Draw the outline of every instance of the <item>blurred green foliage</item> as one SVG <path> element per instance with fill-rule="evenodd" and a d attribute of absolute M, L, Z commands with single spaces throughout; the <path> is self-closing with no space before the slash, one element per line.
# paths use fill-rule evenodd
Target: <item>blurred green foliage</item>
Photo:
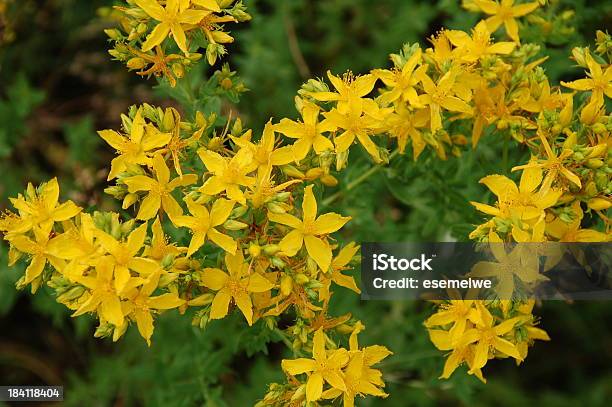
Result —
<path fill-rule="evenodd" d="M 74 191 L 69 197 L 82 205 L 114 208 L 108 197 L 100 196 L 111 154 L 95 134 L 95 129 L 119 127 L 119 115 L 131 104 L 144 101 L 165 106 L 183 104 L 185 115 L 192 115 L 197 107 L 189 103 L 195 95 L 206 94 L 214 100 L 202 108 L 222 115 L 239 114 L 247 126 L 260 130 L 269 118 L 297 117 L 292 101 L 300 84 L 310 77 L 322 77 L 328 69 L 338 74 L 348 69 L 359 74 L 388 64 L 388 56 L 407 42 L 426 44 L 426 39 L 443 27 L 467 29 L 479 18 L 461 8 L 458 1 L 379 0 L 294 1 L 245 0 L 254 20 L 235 31 L 237 41 L 229 47 L 228 63 L 249 89 L 236 106 L 236 95 L 211 95 L 212 71 L 193 70 L 185 87 L 172 90 L 162 84 L 152 91 L 153 79 L 145 83 L 109 59 L 102 30 L 109 24 L 97 17 L 96 8 L 111 5 L 111 1 L 48 0 L 44 1 L 19 0 L 8 4 L 15 39 L 0 46 L 0 209 L 28 183 L 59 175 L 64 191 Z M 75 319 L 44 290 L 36 296 L 18 295 L 13 285 L 22 270 L 6 267 L 6 245 L 0 246 L 0 374 L 2 384 L 63 383 L 68 406 L 146 405 L 157 406 L 247 406 L 264 394 L 266 384 L 281 378 L 279 367 L 284 350 L 279 338 L 258 323 L 249 331 L 236 315 L 220 323 L 212 323 L 203 331 L 190 325 L 190 317 L 169 313 L 159 319 L 150 350 L 133 329 L 117 345 L 92 338 L 93 321 L 85 317 Z M 383 343 L 396 353 L 382 365 L 388 384 L 389 399 L 358 401 L 359 405 L 405 406 L 476 405 L 606 406 L 612 394 L 611 308 L 606 303 L 546 303 L 538 311 L 553 342 L 536 344 L 523 366 L 517 368 L 509 361 L 497 361 L 485 372 L 490 382 L 485 386 L 460 370 L 448 381 L 438 380 L 444 358 L 430 343 L 422 324 L 430 305 L 416 302 L 389 303 L 360 301 L 354 294 L 341 288 L 331 300 L 336 315 L 350 311 L 369 326 L 362 338 L 363 344 Z M 340 187 L 325 194 L 341 193 L 328 209 L 354 217 L 341 234 L 344 241 L 424 241 L 463 240 L 480 218 L 467 202 L 487 200 L 487 192 L 477 182 L 484 175 L 505 170 L 526 157 L 527 151 L 512 148 L 489 130 L 476 151 L 465 150 L 462 157 L 441 161 L 426 152 L 415 165 L 406 157 L 398 157 L 355 189 L 343 192 L 341 188 L 373 167 L 365 153 L 352 153 L 349 168 L 340 175 Z M 552 25 L 548 30 L 530 23 L 522 38 L 546 40 L 546 69 L 553 82 L 581 75 L 568 59 L 570 47 L 590 44 L 597 28 L 610 27 L 611 3 L 563 0 L 549 10 Z M 500 162 L 505 149 L 509 162 Z"/>

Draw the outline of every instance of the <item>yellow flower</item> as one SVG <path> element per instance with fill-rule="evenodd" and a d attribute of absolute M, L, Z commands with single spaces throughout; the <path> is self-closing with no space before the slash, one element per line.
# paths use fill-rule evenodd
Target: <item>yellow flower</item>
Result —
<path fill-rule="evenodd" d="M 512 124 L 516 124 L 523 128 L 532 128 L 533 126 L 528 119 L 522 116 L 513 114 L 513 112 L 520 109 L 517 103 L 509 98 L 506 93 L 506 89 L 501 85 L 491 87 L 485 82 L 476 88 L 473 99 L 475 107 L 473 128 L 472 133 L 472 146 L 475 148 L 478 143 L 484 129 L 486 125 L 496 123 L 498 129 L 505 129 Z"/>
<path fill-rule="evenodd" d="M 544 160 L 533 160 L 527 164 L 513 167 L 512 171 L 534 168 L 542 168 L 548 170 L 547 174 L 542 185 L 542 191 L 546 192 L 549 190 L 559 174 L 563 175 L 567 179 L 579 188 L 583 188 L 579 177 L 574 173 L 567 169 L 563 162 L 565 160 L 573 155 L 573 151 L 569 149 L 563 149 L 558 155 L 554 153 L 547 139 L 542 130 L 538 130 L 537 133 L 545 150 L 547 158 Z"/>
<path fill-rule="evenodd" d="M 159 153 L 153 157 L 152 167 L 157 179 L 142 175 L 138 175 L 126 178 L 122 181 L 128 186 L 128 193 L 135 193 L 141 191 L 148 191 L 147 195 L 141 203 L 137 218 L 141 220 L 148 220 L 156 216 L 161 207 L 170 216 L 178 216 L 183 214 L 182 208 L 171 194 L 174 189 L 195 183 L 199 177 L 194 174 L 189 174 L 178 177 L 170 181 L 170 171 L 161 153 Z"/>
<path fill-rule="evenodd" d="M 233 300 L 245 317 L 249 325 L 253 325 L 253 305 L 251 297 L 251 293 L 261 293 L 271 290 L 274 286 L 271 282 L 257 272 L 252 272 L 248 263 L 245 263 L 242 250 L 237 250 L 235 255 L 225 254 L 225 263 L 229 274 L 219 269 L 213 268 L 207 268 L 202 271 L 201 281 L 203 285 L 217 292 L 212 302 L 210 316 L 211 319 L 221 319 L 227 315 L 230 302 Z"/>
<path fill-rule="evenodd" d="M 492 16 L 485 20 L 490 32 L 495 32 L 503 23 L 509 37 L 515 42 L 519 42 L 518 26 L 516 18 L 524 16 L 537 9 L 539 5 L 537 2 L 515 5 L 513 0 L 502 0 L 498 2 L 490 0 L 472 0 L 482 11 Z"/>
<path fill-rule="evenodd" d="M 464 101 L 454 95 L 453 87 L 455 86 L 456 74 L 453 70 L 449 71 L 439 79 L 438 84 L 435 84 L 431 78 L 426 74 L 421 75 L 421 80 L 425 93 L 419 96 L 422 104 L 430 106 L 430 123 L 431 131 L 435 132 L 442 127 L 441 109 L 443 108 L 449 111 L 471 114 L 473 109 Z"/>
<path fill-rule="evenodd" d="M 247 131 L 241 138 L 231 137 L 238 147 L 250 151 L 253 161 L 257 164 L 258 174 L 265 173 L 270 166 L 278 166 L 290 163 L 293 159 L 292 146 L 286 146 L 275 149 L 275 126 L 269 121 L 265 126 L 259 143 L 255 144 L 251 142 L 251 130 Z"/>
<path fill-rule="evenodd" d="M 291 360 L 282 360 L 282 369 L 294 376 L 299 374 L 310 373 L 307 381 L 306 390 L 306 398 L 309 403 L 320 399 L 323 393 L 323 386 L 325 381 L 334 388 L 344 392 L 346 389 L 341 370 L 349 361 L 349 354 L 347 350 L 342 348 L 334 350 L 327 351 L 325 344 L 325 334 L 321 328 L 315 332 L 313 340 L 312 359 L 302 358 Z"/>
<path fill-rule="evenodd" d="M 161 267 L 155 261 L 137 256 L 144 244 L 147 232 L 147 224 L 146 222 L 130 233 L 125 242 L 116 240 L 114 237 L 98 229 L 95 230 L 95 235 L 99 243 L 106 251 L 111 259 L 114 266 L 114 279 L 115 289 L 121 294 L 125 290 L 130 288 L 129 283 L 143 280 L 134 280 L 130 270 L 137 272 L 140 276 L 149 276 Z"/>
<path fill-rule="evenodd" d="M 562 86 L 581 91 L 592 91 L 592 93 L 589 104 L 591 111 L 604 104 L 604 93 L 608 98 L 612 98 L 612 66 L 608 66 L 605 70 L 602 70 L 602 66 L 596 62 L 588 50 L 585 54 L 585 61 L 590 71 L 586 74 L 590 77 L 587 79 L 581 79 L 570 82 L 565 82 L 561 81 Z"/>
<path fill-rule="evenodd" d="M 7 224 L 6 230 L 8 235 L 15 233 L 25 233 L 36 227 L 45 230 L 49 230 L 55 222 L 60 222 L 68 220 L 77 215 L 82 209 L 78 207 L 71 201 L 67 201 L 61 204 L 58 203 L 59 193 L 59 185 L 56 177 L 41 185 L 35 189 L 32 184 L 28 184 L 25 197 L 19 194 L 17 198 L 10 198 L 12 205 L 17 209 L 19 217 L 15 217 L 11 222 Z"/>
<path fill-rule="evenodd" d="M 282 251 L 288 256 L 294 256 L 302 247 L 304 243 L 308 254 L 312 257 L 322 270 L 326 272 L 330 267 L 332 259 L 332 250 L 328 243 L 320 237 L 339 230 L 342 226 L 352 218 L 344 217 L 335 213 L 328 213 L 317 217 L 317 204 L 312 190 L 314 186 L 310 185 L 305 188 L 302 205 L 303 219 L 301 220 L 290 214 L 277 214 L 269 212 L 268 217 L 271 221 L 289 226 L 294 229 L 285 236 L 279 243 Z"/>
<path fill-rule="evenodd" d="M 163 261 L 166 256 L 176 256 L 187 251 L 187 249 L 183 247 L 177 247 L 175 243 L 169 243 L 163 229 L 159 218 L 157 218 L 152 225 L 152 235 L 150 245 L 145 248 L 143 255 L 159 262 Z"/>
<path fill-rule="evenodd" d="M 522 174 L 519 187 L 510 179 L 501 175 L 492 175 L 482 178 L 480 182 L 488 187 L 498 198 L 497 206 L 495 207 L 475 202 L 469 202 L 481 212 L 494 216 L 507 219 L 534 220 L 544 215 L 544 210 L 555 205 L 562 194 L 562 190 L 551 189 L 535 192 L 536 188 L 541 184 L 543 176 L 540 168 L 534 167 L 525 169 Z"/>
<path fill-rule="evenodd" d="M 480 320 L 475 327 L 466 331 L 462 339 L 463 343 L 468 344 L 475 343 L 474 358 L 470 371 L 474 374 L 477 369 L 484 367 L 489 358 L 490 351 L 499 352 L 503 354 L 514 358 L 518 361 L 523 361 L 516 345 L 503 337 L 511 332 L 516 324 L 520 321 L 520 317 L 511 318 L 496 325 L 493 317 L 489 311 L 481 302 L 477 302 L 477 306 L 480 312 Z"/>
<path fill-rule="evenodd" d="M 428 328 L 435 326 L 444 326 L 453 323 L 453 325 L 449 331 L 451 340 L 456 341 L 462 336 L 469 322 L 475 323 L 478 320 L 479 316 L 473 300 L 451 300 L 447 303 L 441 305 L 439 311 L 428 318 L 423 324 Z"/>
<path fill-rule="evenodd" d="M 150 297 L 158 286 L 159 281 L 161 274 L 161 270 L 149 276 L 140 289 L 134 289 L 126 296 L 128 301 L 125 307 L 125 315 L 132 315 L 136 321 L 138 330 L 149 346 L 151 343 L 150 339 L 153 333 L 154 328 L 152 310 L 165 310 L 177 308 L 184 304 L 185 300 L 179 298 L 176 292 L 171 292 L 159 295 L 160 296 Z"/>
<path fill-rule="evenodd" d="M 173 118 L 174 126 L 171 133 L 172 135 L 165 148 L 160 149 L 159 152 L 165 153 L 170 153 L 172 158 L 175 170 L 181 176 L 183 175 L 180 163 L 184 158 L 184 150 L 194 146 L 202 136 L 207 126 L 205 126 L 194 132 L 191 137 L 185 138 L 181 137 L 181 117 L 177 110 L 173 108 L 168 108 L 164 115 L 164 120 L 167 114 Z"/>
<path fill-rule="evenodd" d="M 445 362 L 442 374 L 438 377 L 441 379 L 448 379 L 457 368 L 465 361 L 469 368 L 468 373 L 474 375 L 485 384 L 487 380 L 483 377 L 481 369 L 474 366 L 475 345 L 466 343 L 466 338 L 463 336 L 459 338 L 452 338 L 449 331 L 437 329 L 428 329 L 430 339 L 436 348 L 443 351 L 452 351 L 448 356 Z"/>
<path fill-rule="evenodd" d="M 24 285 L 31 283 L 41 275 L 48 261 L 56 269 L 61 270 L 64 264 L 60 259 L 52 255 L 51 252 L 59 250 L 70 250 L 70 245 L 65 245 L 65 241 L 55 238 L 51 239 L 51 227 L 43 229 L 34 226 L 33 230 L 34 236 L 34 240 L 24 235 L 17 235 L 10 238 L 9 241 L 10 245 L 22 253 L 30 254 L 31 260 L 25 272 Z M 32 292 L 35 292 L 39 284 L 32 285 Z M 13 266 L 12 261 L 8 266 Z"/>
<path fill-rule="evenodd" d="M 343 373 L 343 378 L 346 388 L 344 391 L 334 387 L 324 392 L 322 398 L 329 399 L 337 397 L 343 393 L 343 403 L 344 407 L 354 407 L 354 400 L 357 395 L 363 396 L 370 395 L 383 398 L 389 396 L 382 389 L 385 385 L 380 370 L 370 368 L 392 354 L 386 347 L 377 345 L 367 347 L 359 349 L 357 334 L 366 328 L 358 321 L 349 339 L 350 348 L 349 355 L 350 359 Z"/>
<path fill-rule="evenodd" d="M 139 109 L 134 118 L 131 125 L 131 129 L 129 137 L 125 137 L 112 130 L 104 130 L 97 132 L 106 142 L 118 151 L 120 155 L 112 160 L 111 167 L 107 180 L 113 179 L 120 173 L 126 170 L 128 164 L 139 165 L 148 165 L 151 160 L 149 156 L 152 150 L 166 145 L 171 138 L 171 134 L 162 133 L 157 129 L 150 125 L 146 124 L 142 116 L 142 109 Z"/>
<path fill-rule="evenodd" d="M 469 63 L 478 61 L 483 57 L 490 55 L 501 54 L 505 55 L 511 53 L 517 44 L 513 42 L 503 42 L 491 43 L 490 32 L 487 28 L 487 25 L 483 20 L 472 29 L 472 38 L 466 32 L 455 30 L 449 30 L 445 32 L 449 40 L 456 48 L 455 52 L 460 56 L 461 60 Z"/>
<path fill-rule="evenodd" d="M 390 88 L 389 90 L 384 92 L 379 98 L 381 103 L 385 104 L 399 100 L 402 102 L 406 102 L 415 107 L 419 107 L 420 103 L 416 89 L 416 86 L 419 82 L 419 76 L 426 71 L 427 66 L 423 65 L 415 71 L 416 67 L 421 61 L 422 52 L 420 48 L 417 48 L 401 69 L 388 70 L 378 69 L 374 70 L 372 74 L 383 81 L 384 84 Z"/>
<path fill-rule="evenodd" d="M 404 153 L 408 140 L 412 141 L 413 159 L 416 161 L 424 149 L 426 144 L 420 131 L 427 126 L 430 118 L 429 108 L 421 109 L 415 111 L 411 111 L 406 104 L 396 104 L 394 112 L 389 115 L 385 121 L 386 129 L 389 135 L 396 138 L 400 154 Z"/>
<path fill-rule="evenodd" d="M 320 108 L 316 105 L 307 101 L 303 101 L 301 112 L 303 122 L 283 118 L 275 127 L 276 131 L 290 138 L 297 139 L 291 147 L 295 161 L 298 162 L 305 158 L 313 147 L 316 154 L 320 154 L 327 150 L 333 150 L 334 147 L 330 140 L 322 134 L 334 130 L 334 126 L 327 122 L 319 122 L 319 115 Z"/>
<path fill-rule="evenodd" d="M 322 124 L 334 130 L 341 129 L 342 133 L 335 138 L 336 152 L 341 153 L 347 151 L 354 142 L 356 138 L 377 163 L 382 161 L 376 144 L 372 141 L 370 137 L 374 131 L 382 129 L 380 121 L 363 112 L 353 104 L 349 108 L 342 111 L 335 108 L 330 111 L 324 113 L 325 119 Z"/>
<path fill-rule="evenodd" d="M 190 0 L 166 0 L 165 8 L 161 6 L 157 0 L 135 0 L 136 5 L 142 9 L 150 16 L 159 22 L 148 36 L 142 47 L 143 51 L 148 51 L 157 45 L 160 45 L 171 32 L 174 39 L 181 50 L 187 54 L 188 50 L 187 41 L 183 25 L 196 24 L 212 12 L 208 10 L 197 10 L 189 8 Z"/>
<path fill-rule="evenodd" d="M 337 256 L 332 259 L 331 266 L 332 273 L 331 278 L 334 283 L 349 289 L 359 294 L 362 292 L 357 285 L 353 277 L 342 274 L 342 271 L 350 269 L 351 268 L 346 266 L 351 262 L 361 247 L 353 242 L 351 242 L 340 250 Z"/>
<path fill-rule="evenodd" d="M 270 166 L 265 172 L 258 175 L 255 185 L 249 187 L 250 191 L 246 192 L 246 196 L 250 201 L 253 208 L 260 208 L 275 197 L 279 193 L 283 191 L 291 185 L 302 182 L 302 181 L 298 179 L 290 180 L 276 186 L 274 182 L 271 178 L 272 167 Z"/>
<path fill-rule="evenodd" d="M 572 219 L 570 222 L 566 222 L 560 217 L 554 217 L 551 213 L 550 217 L 554 219 L 547 219 L 546 226 L 546 233 L 561 242 L 607 242 L 612 240 L 612 235 L 589 229 L 585 229 L 579 228 L 584 215 L 579 201 L 575 201 L 571 206 L 572 212 Z"/>
<path fill-rule="evenodd" d="M 559 108 L 563 103 L 563 96 L 558 92 L 551 93 L 550 85 L 547 78 L 540 84 L 539 95 L 536 100 L 531 94 L 528 99 L 519 104 L 521 108 L 529 112 L 536 113 L 542 112 L 546 110 L 553 110 Z"/>
<path fill-rule="evenodd" d="M 194 216 L 182 216 L 170 217 L 172 223 L 178 227 L 188 227 L 193 233 L 188 250 L 187 256 L 190 256 L 198 250 L 204 243 L 207 238 L 228 252 L 234 254 L 238 244 L 230 237 L 219 232 L 216 228 L 224 223 L 230 215 L 235 203 L 221 198 L 214 200 L 210 213 L 205 206 L 195 203 L 190 199 L 185 199 L 189 212 Z"/>
<path fill-rule="evenodd" d="M 201 193 L 209 195 L 215 195 L 225 191 L 228 198 L 244 205 L 246 204 L 246 199 L 240 186 L 251 186 L 255 184 L 256 179 L 248 175 L 256 169 L 259 165 L 253 159 L 252 152 L 248 149 L 244 148 L 239 150 L 233 158 L 229 159 L 225 158 L 213 151 L 202 149 L 198 150 L 198 154 L 208 170 L 214 174 L 204 184 L 200 189 Z"/>
<path fill-rule="evenodd" d="M 348 72 L 341 78 L 328 71 L 327 76 L 337 92 L 311 92 L 307 94 L 316 100 L 328 102 L 333 101 L 337 102 L 337 109 L 343 111 L 349 106 L 358 106 L 358 112 L 366 111 L 371 114 L 377 110 L 379 106 L 371 99 L 363 97 L 372 92 L 377 80 L 376 76 L 369 74 L 355 77 L 352 73 Z"/>
<path fill-rule="evenodd" d="M 109 257 L 102 257 L 97 263 L 95 267 L 95 276 L 92 272 L 86 276 L 82 276 L 77 279 L 78 282 L 90 290 L 89 297 L 71 316 L 75 317 L 90 312 L 95 312 L 99 315 L 101 320 L 106 321 L 117 327 L 123 326 L 125 314 L 122 309 L 121 299 L 114 284 L 113 267 L 113 263 Z M 132 284 L 138 284 L 136 281 Z"/>
<path fill-rule="evenodd" d="M 497 262 L 485 261 L 480 261 L 474 265 L 468 275 L 472 277 L 482 278 L 495 277 L 497 281 L 494 291 L 498 298 L 502 300 L 511 300 L 521 296 L 522 292 L 515 296 L 515 277 L 523 283 L 528 288 L 541 281 L 549 279 L 539 272 L 539 256 L 531 250 L 531 247 L 518 245 L 508 253 L 504 250 L 504 243 L 500 241 L 490 241 L 489 248 Z M 527 295 L 532 294 L 528 292 Z"/>
<path fill-rule="evenodd" d="M 76 281 L 76 278 L 82 275 L 91 265 L 95 265 L 101 255 L 100 246 L 95 243 L 95 232 L 96 228 L 91 215 L 85 213 L 81 213 L 77 223 L 63 223 L 65 232 L 52 239 L 57 243 L 48 247 L 49 254 L 64 260 L 69 260 L 63 269 L 59 270 L 63 276 L 67 278 L 71 281 Z"/>

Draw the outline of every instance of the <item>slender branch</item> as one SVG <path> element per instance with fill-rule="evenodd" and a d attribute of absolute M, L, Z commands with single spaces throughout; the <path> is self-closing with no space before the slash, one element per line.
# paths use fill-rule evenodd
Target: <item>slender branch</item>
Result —
<path fill-rule="evenodd" d="M 354 180 L 347 184 L 347 186 L 330 196 L 323 200 L 322 203 L 324 206 L 328 206 L 340 197 L 343 193 L 351 190 L 365 181 L 371 176 L 377 172 L 385 166 L 382 165 L 378 165 L 371 168 L 360 176 Z M 399 154 L 399 150 L 395 149 L 389 156 L 389 161 Z"/>
<path fill-rule="evenodd" d="M 311 77 L 311 72 L 300 49 L 298 40 L 296 30 L 287 5 L 283 5 L 283 20 L 284 26 L 287 36 L 290 53 L 302 79 L 307 79 Z"/>

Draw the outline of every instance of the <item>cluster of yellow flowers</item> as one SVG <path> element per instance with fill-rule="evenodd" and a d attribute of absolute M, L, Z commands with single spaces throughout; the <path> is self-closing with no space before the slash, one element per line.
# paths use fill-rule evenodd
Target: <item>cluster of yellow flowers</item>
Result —
<path fill-rule="evenodd" d="M 117 6 L 106 14 L 120 23 L 121 29 L 109 29 L 105 32 L 115 45 L 109 52 L 114 58 L 125 63 L 129 70 L 136 70 L 138 75 L 165 77 L 174 88 L 177 80 L 183 77 L 187 69 L 202 58 L 202 54 L 198 52 L 200 48 L 205 49 L 206 59 L 210 65 L 214 65 L 218 58 L 226 53 L 225 44 L 231 43 L 234 39 L 225 29 L 224 24 L 244 22 L 251 19 L 241 0 L 127 0 L 128 6 Z M 171 35 L 172 41 L 168 40 Z"/>
<path fill-rule="evenodd" d="M 477 241 L 610 241 L 609 220 L 604 212 L 610 207 L 610 133 L 612 122 L 606 114 L 604 98 L 612 94 L 612 68 L 586 48 L 573 51 L 576 63 L 589 69 L 589 78 L 563 84 L 567 88 L 592 92 L 587 102 L 574 110 L 573 95 L 551 86 L 536 56 L 539 47 L 520 43 L 517 19 L 539 7 L 536 3 L 516 5 L 511 1 L 472 0 L 471 7 L 491 15 L 468 32 L 444 30 L 431 39 L 432 47 L 406 46 L 391 57 L 393 68 L 375 69 L 363 76 L 327 74 L 333 90 L 322 80 L 308 80 L 295 100 L 302 119 L 267 123 L 260 138 L 243 129 L 239 118 L 218 133 L 215 118 L 198 112 L 192 121 L 185 121 L 175 108 L 133 107 L 122 117 L 123 131 L 104 130 L 98 133 L 117 152 L 107 178 L 116 182 L 105 191 L 121 201 L 124 210 L 136 205 L 136 218 L 122 222 L 117 213 L 85 213 L 72 202 L 58 203 L 59 187 L 54 179 L 11 200 L 17 212 L 8 212 L 0 218 L 0 230 L 10 245 L 10 264 L 25 256 L 31 261 L 17 287 L 48 285 L 56 291 L 58 300 L 79 315 L 93 312 L 101 321 L 95 336 L 120 338 L 132 321 L 149 344 L 155 315 L 169 309 L 197 308 L 192 324 L 202 327 L 235 311 L 241 313 L 249 325 L 262 321 L 291 347 L 297 359 L 282 361 L 287 383 L 271 385 L 260 406 L 318 405 L 319 401 L 342 397 L 346 406 L 353 406 L 356 395 L 386 397 L 381 372 L 372 367 L 392 353 L 381 345 L 360 348 L 357 336 L 365 327 L 349 314 L 331 318 L 327 309 L 335 284 L 360 292 L 353 277 L 344 273 L 358 258 L 359 246 L 351 242 L 341 248 L 331 236 L 351 219 L 335 213 L 320 214 L 316 196 L 325 187 L 339 183 L 332 173 L 346 167 L 351 146 L 359 143 L 378 165 L 411 147 L 415 161 L 428 146 L 442 159 L 459 155 L 469 142 L 462 131 L 470 125 L 472 147 L 489 131 L 528 146 L 534 155 L 529 163 L 513 168 L 523 172 L 519 186 L 503 175 L 491 175 L 481 180 L 499 199 L 494 206 L 474 202 L 475 208 L 492 217 L 470 235 Z M 246 17 L 242 4 L 218 0 L 130 0 L 128 7 L 119 8 L 124 35 L 115 30 L 108 34 L 116 41 L 113 55 L 144 74 L 159 74 L 175 85 L 185 61 L 196 61 L 197 35 L 205 33 L 209 62 L 213 64 L 223 42 L 231 40 L 218 24 Z M 437 312 L 425 322 L 434 345 L 449 354 L 442 376 L 446 378 L 464 362 L 479 379 L 488 359 L 511 357 L 521 362 L 535 339 L 549 339 L 532 314 L 533 302 L 455 300 L 440 303 Z M 584 208 L 605 221 L 606 233 L 580 227 Z M 598 54 L 610 56 L 609 35 L 598 34 Z M 280 315 L 289 312 L 294 316 L 292 325 L 282 330 L 276 326 Z M 494 42 L 490 35 L 503 24 L 510 41 Z M 190 233 L 187 248 L 167 237 Z M 165 54 L 163 46 L 178 47 L 184 54 Z M 394 153 L 387 148 L 397 142 Z"/>
<path fill-rule="evenodd" d="M 528 285 L 546 277 L 542 274 L 549 269 L 536 263 L 527 265 L 533 258 L 517 248 L 507 254 L 500 244 L 507 242 L 608 242 L 612 240 L 608 210 L 612 205 L 612 141 L 610 137 L 612 122 L 606 112 L 604 98 L 612 96 L 612 68 L 610 64 L 610 36 L 600 31 L 597 35 L 597 47 L 594 54 L 587 48 L 574 48 L 572 57 L 582 67 L 588 69 L 588 78 L 561 84 L 566 88 L 591 94 L 588 98 L 578 95 L 579 107 L 574 109 L 575 93 L 563 93 L 560 88 L 551 86 L 543 70 L 537 67 L 541 60 L 514 68 L 506 66 L 497 72 L 495 80 L 475 89 L 474 100 L 472 143 L 476 145 L 486 125 L 495 125 L 498 134 L 509 134 L 519 143 L 527 145 L 531 152 L 529 163 L 513 167 L 511 171 L 522 171 L 519 186 L 506 176 L 497 174 L 487 176 L 480 180 L 498 199 L 494 205 L 472 202 L 475 208 L 491 217 L 471 233 L 470 238 L 483 242 L 490 242 L 492 251 L 499 263 L 485 264 L 471 272 L 475 276 L 495 276 L 499 279 L 497 288 L 501 298 L 512 298 L 516 291 L 515 278 Z M 490 358 L 512 357 L 519 363 L 526 357 L 528 347 L 535 340 L 550 340 L 545 331 L 535 327 L 536 320 L 531 313 L 534 301 L 481 301 L 454 300 L 440 304 L 440 310 L 426 321 L 431 340 L 438 349 L 450 352 L 441 377 L 446 378 L 462 363 L 467 363 L 469 373 L 484 381 L 481 370 Z M 515 41 L 519 40 L 513 18 L 535 9 L 536 3 L 512 6 L 512 1 L 495 2 L 474 0 L 473 4 L 486 13 L 494 14 L 483 22 L 492 30 L 503 22 L 508 35 Z M 580 226 L 586 210 L 603 221 L 604 232 Z M 501 276 L 501 265 L 513 264 L 512 273 Z M 554 250 L 547 262 L 554 262 L 558 255 Z"/>

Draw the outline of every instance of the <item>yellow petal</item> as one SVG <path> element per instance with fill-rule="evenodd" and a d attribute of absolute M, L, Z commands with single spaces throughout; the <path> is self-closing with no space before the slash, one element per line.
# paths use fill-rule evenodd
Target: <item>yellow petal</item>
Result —
<path fill-rule="evenodd" d="M 306 397 L 308 402 L 316 401 L 321 397 L 323 388 L 323 376 L 319 373 L 312 373 L 308 379 L 306 389 Z"/>
<path fill-rule="evenodd" d="M 310 185 L 305 188 L 303 201 L 302 205 L 303 215 L 303 221 L 314 221 L 317 213 L 317 204 L 316 200 L 312 191 L 313 189 L 313 185 Z"/>
<path fill-rule="evenodd" d="M 316 368 L 316 363 L 313 359 L 299 358 L 294 360 L 282 360 L 282 367 L 285 371 L 291 375 L 296 375 L 312 371 Z"/>
<path fill-rule="evenodd" d="M 222 289 L 225 285 L 229 278 L 228 274 L 219 269 L 213 268 L 205 268 L 202 272 L 201 277 L 201 281 L 203 285 L 209 288 L 217 291 Z"/>
<path fill-rule="evenodd" d="M 331 263 L 332 255 L 331 249 L 328 243 L 325 242 L 319 238 L 311 235 L 305 235 L 304 237 L 304 241 L 307 250 L 309 254 L 315 261 L 318 264 L 322 271 L 327 272 Z"/>
<path fill-rule="evenodd" d="M 159 296 L 149 298 L 147 303 L 150 308 L 159 309 L 171 309 L 176 308 L 184 304 L 186 301 L 178 297 L 176 293 L 167 293 Z"/>
<path fill-rule="evenodd" d="M 245 317 L 249 325 L 253 325 L 253 307 L 252 302 L 250 296 L 246 293 L 242 292 L 234 297 L 234 301 Z"/>
<path fill-rule="evenodd" d="M 147 220 L 151 219 L 156 216 L 160 208 L 161 204 L 161 198 L 159 194 L 153 193 L 149 193 L 144 199 L 141 204 L 137 215 L 137 219 L 143 220 Z"/>
<path fill-rule="evenodd" d="M 161 205 L 165 212 L 171 217 L 175 217 L 183 215 L 183 210 L 176 200 L 175 200 L 173 196 L 168 194 L 161 197 Z"/>
<path fill-rule="evenodd" d="M 506 177 L 502 175 L 490 175 L 481 179 L 479 182 L 485 185 L 498 197 L 507 196 L 509 193 L 514 194 L 518 194 L 518 189 L 516 185 L 513 181 Z"/>
<path fill-rule="evenodd" d="M 141 335 L 145 340 L 150 347 L 150 339 L 154 331 L 153 318 L 151 314 L 147 309 L 147 311 L 141 310 L 137 310 L 134 312 L 138 330 Z"/>
<path fill-rule="evenodd" d="M 268 219 L 273 222 L 278 223 L 289 226 L 295 229 L 301 228 L 302 223 L 299 219 L 292 215 L 284 213 L 279 214 L 268 212 Z"/>
<path fill-rule="evenodd" d="M 167 36 L 170 31 L 169 25 L 165 23 L 159 23 L 148 36 L 146 40 L 142 46 L 142 50 L 146 52 L 150 50 L 156 46 L 162 43 Z"/>
<path fill-rule="evenodd" d="M 328 234 L 336 231 L 343 227 L 352 217 L 344 217 L 338 214 L 334 213 L 328 213 L 324 214 L 317 218 L 314 224 L 316 232 L 314 233 L 320 235 L 324 234 Z"/>
<path fill-rule="evenodd" d="M 235 202 L 224 199 L 218 199 L 214 201 L 214 202 L 210 212 L 211 226 L 214 227 L 222 224 L 226 221 L 230 214 L 235 204 Z"/>
<path fill-rule="evenodd" d="M 271 290 L 274 286 L 270 281 L 261 275 L 257 273 L 252 273 L 248 278 L 248 283 L 247 290 L 250 292 L 255 292 L 259 293 L 264 292 Z"/>
<path fill-rule="evenodd" d="M 211 306 L 210 319 L 222 319 L 227 315 L 228 311 L 229 304 L 231 297 L 228 289 L 223 289 L 217 293 L 214 298 Z"/>
<path fill-rule="evenodd" d="M 192 3 L 199 6 L 207 9 L 213 11 L 217 12 L 221 11 L 221 10 L 218 5 L 216 0 L 191 0 Z"/>
<path fill-rule="evenodd" d="M 121 303 L 118 297 L 114 295 L 110 294 L 104 298 L 100 304 L 100 316 L 112 324 L 116 326 L 122 326 L 124 319 L 124 315 L 121 308 Z"/>
<path fill-rule="evenodd" d="M 304 235 L 298 230 L 293 230 L 284 237 L 279 243 L 281 250 L 285 254 L 290 257 L 293 256 L 302 248 Z"/>
<path fill-rule="evenodd" d="M 228 253 L 233 254 L 237 251 L 237 245 L 236 241 L 229 236 L 221 233 L 214 229 L 210 229 L 208 232 L 209 239 L 222 248 Z"/>

